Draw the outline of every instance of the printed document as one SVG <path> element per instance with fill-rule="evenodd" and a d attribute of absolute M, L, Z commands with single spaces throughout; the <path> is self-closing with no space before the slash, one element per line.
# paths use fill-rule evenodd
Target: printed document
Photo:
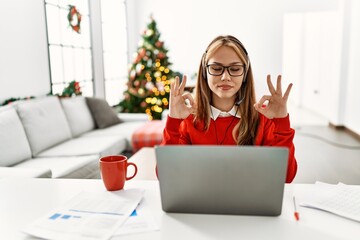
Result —
<path fill-rule="evenodd" d="M 153 216 L 150 212 L 148 208 L 146 207 L 141 203 L 140 203 L 137 208 L 130 216 L 125 222 L 114 234 L 114 236 L 119 236 L 145 232 L 156 231 L 160 230 L 159 226 L 157 225 L 155 220 Z"/>
<path fill-rule="evenodd" d="M 83 192 L 79 193 L 63 206 L 50 212 L 27 227 L 23 231 L 27 234 L 42 238 L 58 240 L 66 239 L 87 240 L 102 240 L 109 239 L 116 231 L 127 219 L 136 208 L 143 196 L 145 190 L 135 189 L 97 193 Z"/>
<path fill-rule="evenodd" d="M 315 190 L 309 199 L 299 204 L 302 206 L 319 209 L 333 213 L 346 218 L 360 222 L 360 188 L 340 183 L 336 185 L 329 184 L 318 182 L 317 181 Z"/>

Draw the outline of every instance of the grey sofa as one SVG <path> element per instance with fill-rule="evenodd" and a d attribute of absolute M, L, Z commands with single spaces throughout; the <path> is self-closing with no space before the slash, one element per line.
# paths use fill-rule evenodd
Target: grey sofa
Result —
<path fill-rule="evenodd" d="M 101 156 L 119 154 L 125 151 L 131 151 L 131 137 L 133 132 L 144 124 L 147 120 L 146 114 L 119 114 L 117 121 L 109 126 L 98 128 L 99 123 L 97 118 L 105 115 L 93 112 L 85 97 L 77 97 L 60 99 L 54 95 L 41 98 L 21 101 L 0 108 L 0 178 L 11 177 L 40 177 L 63 178 L 100 178 L 98 160 Z"/>

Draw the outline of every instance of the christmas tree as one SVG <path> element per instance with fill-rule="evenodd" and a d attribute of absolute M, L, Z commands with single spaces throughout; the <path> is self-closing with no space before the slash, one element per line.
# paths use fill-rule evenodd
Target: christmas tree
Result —
<path fill-rule="evenodd" d="M 164 46 L 164 42 L 160 40 L 160 34 L 157 28 L 156 22 L 151 16 L 151 20 L 143 34 L 137 51 L 134 55 L 134 59 L 129 71 L 128 88 L 124 93 L 124 99 L 119 104 L 121 111 L 131 113 L 147 113 L 150 120 L 157 119 L 161 119 L 161 117 L 163 110 L 168 108 L 169 104 L 170 81 L 174 78 L 174 72 L 169 67 L 171 64 L 168 59 L 167 54 L 168 50 Z"/>

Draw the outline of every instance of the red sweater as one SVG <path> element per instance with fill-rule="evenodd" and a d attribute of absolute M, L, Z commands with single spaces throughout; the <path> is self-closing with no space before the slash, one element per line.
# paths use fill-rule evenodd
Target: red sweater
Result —
<path fill-rule="evenodd" d="M 168 117 L 164 131 L 162 145 L 175 144 L 188 144 L 211 145 L 217 145 L 221 143 L 224 145 L 237 145 L 232 136 L 232 131 L 235 125 L 238 123 L 239 119 L 237 118 L 233 121 L 233 116 L 227 117 L 217 117 L 215 126 L 213 119 L 211 120 L 209 128 L 207 131 L 202 131 L 194 127 L 193 120 L 193 115 L 191 115 L 185 119 L 177 119 Z M 294 147 L 293 140 L 295 132 L 290 126 L 289 116 L 283 118 L 269 119 L 259 113 L 260 119 L 255 141 L 255 145 L 260 146 L 283 146 L 289 148 L 289 155 L 286 182 L 291 183 L 295 176 L 297 171 L 297 163 L 294 154 Z"/>

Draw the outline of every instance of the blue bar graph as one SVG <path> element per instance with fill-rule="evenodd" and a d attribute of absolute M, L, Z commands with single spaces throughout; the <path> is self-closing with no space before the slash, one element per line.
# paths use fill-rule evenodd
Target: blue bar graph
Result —
<path fill-rule="evenodd" d="M 60 220 L 58 219 L 67 220 L 73 218 L 81 218 L 81 216 L 74 215 L 64 214 L 56 213 L 49 217 L 50 220 L 58 220 L 56 219 Z"/>
<path fill-rule="evenodd" d="M 55 220 L 62 215 L 58 213 L 56 213 L 50 217 L 49 218 L 49 219 L 54 220 Z"/>

